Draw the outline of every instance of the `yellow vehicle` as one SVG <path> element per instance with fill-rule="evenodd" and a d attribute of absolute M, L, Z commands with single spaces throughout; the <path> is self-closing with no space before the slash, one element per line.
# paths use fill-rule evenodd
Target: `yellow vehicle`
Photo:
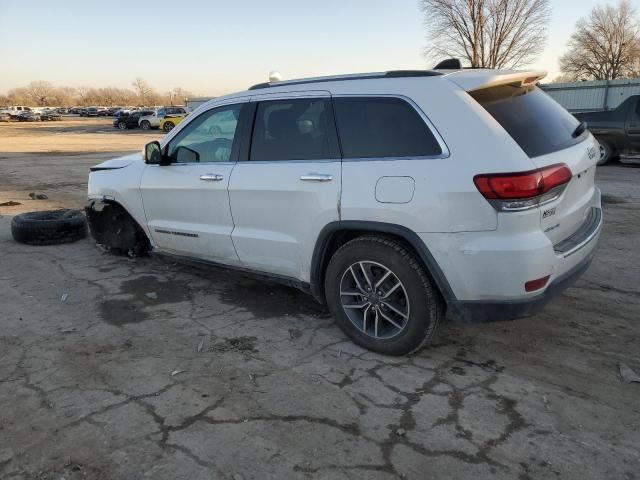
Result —
<path fill-rule="evenodd" d="M 159 128 L 165 132 L 169 132 L 188 115 L 186 114 L 182 115 L 169 115 L 161 119 L 159 123 Z"/>

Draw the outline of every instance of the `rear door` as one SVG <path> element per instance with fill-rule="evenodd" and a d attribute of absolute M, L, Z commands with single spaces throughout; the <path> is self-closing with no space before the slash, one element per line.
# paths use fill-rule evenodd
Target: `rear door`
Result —
<path fill-rule="evenodd" d="M 238 155 L 240 138 L 239 125 L 243 103 L 234 103 L 213 108 L 202 113 L 187 124 L 165 145 L 165 152 L 171 159 L 171 165 L 147 165 L 142 177 L 141 190 L 148 228 L 155 245 L 166 252 L 232 265 L 239 264 L 231 239 L 233 224 L 229 203 L 227 186 Z M 219 128 L 221 124 L 233 126 L 222 134 Z"/>
<path fill-rule="evenodd" d="M 635 104 L 630 108 L 626 120 L 626 131 L 628 138 L 629 149 L 634 152 L 640 151 L 640 97 L 635 99 Z"/>
<path fill-rule="evenodd" d="M 339 200 L 341 188 L 341 164 L 329 92 L 308 92 L 306 93 L 253 95 L 254 119 L 252 137 L 234 170 L 229 185 L 229 195 L 235 227 L 232 234 L 233 243 L 243 265 L 252 269 L 301 280 L 308 281 L 311 256 L 319 232 L 326 224 L 339 219 Z"/>

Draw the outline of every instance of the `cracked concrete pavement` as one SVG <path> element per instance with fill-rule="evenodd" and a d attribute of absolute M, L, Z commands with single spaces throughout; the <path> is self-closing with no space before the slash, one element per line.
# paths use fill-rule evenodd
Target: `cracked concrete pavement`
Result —
<path fill-rule="evenodd" d="M 640 250 L 640 168 L 619 165 L 599 169 L 598 182 L 603 190 L 606 221 L 599 252 L 589 273 L 536 317 L 512 322 L 472 326 L 444 323 L 430 346 L 410 357 L 394 358 L 373 354 L 351 344 L 320 305 L 296 290 L 218 269 L 198 269 L 155 256 L 135 259 L 104 254 L 88 239 L 69 245 L 33 247 L 12 242 L 9 211 L 0 212 L 0 478 L 56 480 L 97 479 L 389 479 L 457 478 L 492 479 L 640 479 L 640 384 L 623 384 L 617 372 L 621 361 L 640 373 Z M 16 169 L 17 159 L 0 160 L 0 170 Z M 45 191 L 53 202 L 60 200 L 54 187 Z"/>

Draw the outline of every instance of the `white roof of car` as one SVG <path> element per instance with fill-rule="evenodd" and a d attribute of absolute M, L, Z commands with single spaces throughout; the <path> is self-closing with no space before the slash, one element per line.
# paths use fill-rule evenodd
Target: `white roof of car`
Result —
<path fill-rule="evenodd" d="M 206 109 L 208 105 L 223 103 L 227 100 L 242 98 L 262 93 L 279 92 L 286 87 L 287 91 L 298 91 L 314 89 L 323 90 L 318 84 L 335 82 L 363 80 L 379 80 L 399 78 L 447 79 L 467 91 L 471 91 L 494 86 L 519 82 L 522 85 L 533 85 L 546 76 L 547 72 L 540 70 L 529 70 L 525 71 L 484 69 L 458 69 L 456 70 L 408 70 L 366 73 L 314 77 L 261 83 L 251 87 L 246 91 L 238 92 L 214 98 L 200 106 L 197 110 Z"/>

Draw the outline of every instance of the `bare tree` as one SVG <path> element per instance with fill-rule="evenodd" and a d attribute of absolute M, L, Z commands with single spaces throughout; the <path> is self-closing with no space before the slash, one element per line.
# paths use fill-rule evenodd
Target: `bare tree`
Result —
<path fill-rule="evenodd" d="M 543 49 L 546 41 L 546 27 L 550 18 L 550 7 L 549 0 L 420 0 L 424 14 L 428 43 L 425 54 L 428 59 L 433 61 L 453 57 L 465 60 L 473 67 L 498 68 L 513 68 L 531 63 Z"/>
<path fill-rule="evenodd" d="M 76 98 L 79 104 L 83 106 L 89 105 L 88 100 L 88 96 L 91 89 L 90 87 L 85 86 L 81 86 L 76 89 Z"/>
<path fill-rule="evenodd" d="M 134 83 L 135 91 L 127 88 L 109 87 L 102 87 L 98 88 L 83 86 L 75 88 L 66 86 L 54 86 L 47 82 L 39 81 L 31 82 L 28 86 L 15 88 L 7 91 L 5 95 L 0 95 L 0 105 L 64 106 L 80 105 L 85 106 L 101 106 L 152 105 L 156 104 L 175 105 L 183 105 L 187 97 L 192 96 L 190 92 L 180 87 L 175 87 L 163 95 L 159 95 L 143 79 L 137 79 Z"/>
<path fill-rule="evenodd" d="M 149 105 L 155 102 L 157 98 L 157 94 L 149 84 L 144 80 L 138 76 L 132 84 L 133 87 L 138 96 L 139 101 L 141 105 Z"/>
<path fill-rule="evenodd" d="M 26 88 L 29 95 L 33 103 L 37 106 L 44 106 L 48 105 L 53 95 L 55 89 L 53 85 L 48 82 L 44 81 L 32 81 Z"/>
<path fill-rule="evenodd" d="M 640 23 L 635 16 L 635 12 L 628 0 L 621 0 L 617 6 L 608 5 L 595 7 L 587 18 L 582 18 L 577 22 L 575 31 L 571 36 L 568 46 L 568 51 L 560 59 L 561 71 L 574 80 L 585 79 L 603 80 L 636 76 L 640 68 Z"/>
<path fill-rule="evenodd" d="M 171 90 L 165 94 L 165 98 L 169 101 L 168 105 L 184 105 L 188 97 L 192 96 L 192 93 L 186 90 L 181 87 L 176 87 Z"/>
<path fill-rule="evenodd" d="M 8 103 L 12 105 L 24 105 L 30 103 L 31 99 L 28 93 L 26 88 L 22 87 L 12 89 L 7 92 Z"/>

